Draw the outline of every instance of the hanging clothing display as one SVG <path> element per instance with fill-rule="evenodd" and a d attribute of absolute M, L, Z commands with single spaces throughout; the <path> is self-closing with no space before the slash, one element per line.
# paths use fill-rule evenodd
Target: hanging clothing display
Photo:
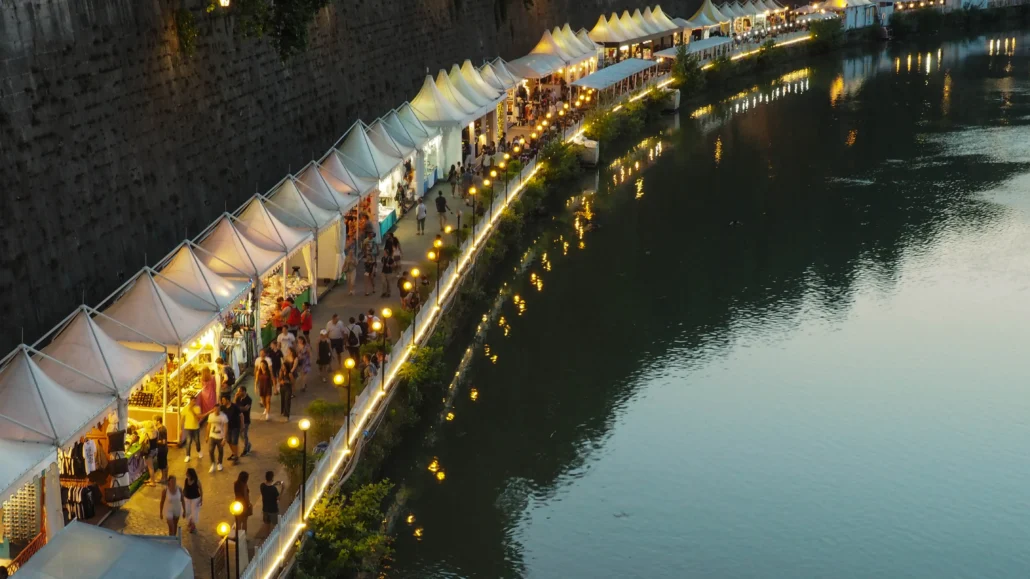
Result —
<path fill-rule="evenodd" d="M 95 485 L 75 485 L 69 486 L 62 483 L 61 492 L 62 503 L 65 515 L 65 524 L 74 519 L 87 520 L 95 516 L 97 507 L 101 504 L 101 496 L 99 488 Z"/>

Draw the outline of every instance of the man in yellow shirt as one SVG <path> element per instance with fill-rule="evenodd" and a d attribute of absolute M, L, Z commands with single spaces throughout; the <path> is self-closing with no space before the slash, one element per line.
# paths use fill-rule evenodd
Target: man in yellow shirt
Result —
<path fill-rule="evenodd" d="M 184 435 L 186 455 L 185 462 L 189 463 L 191 459 L 191 447 L 195 441 L 198 454 L 198 461 L 203 455 L 201 449 L 200 434 L 199 432 L 201 411 L 199 397 L 194 397 L 186 408 L 182 410 Z"/>

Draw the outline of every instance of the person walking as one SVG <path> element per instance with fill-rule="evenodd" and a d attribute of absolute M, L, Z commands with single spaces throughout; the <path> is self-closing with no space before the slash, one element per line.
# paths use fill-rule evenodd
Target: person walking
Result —
<path fill-rule="evenodd" d="M 251 445 L 249 441 L 249 430 L 251 422 L 251 417 L 252 399 L 243 386 L 236 390 L 234 403 L 240 411 L 242 420 L 241 422 L 240 437 L 243 443 L 242 451 L 240 456 L 245 456 L 251 451 Z"/>
<path fill-rule="evenodd" d="M 442 191 L 440 191 L 435 201 L 436 207 L 438 214 L 440 231 L 443 232 L 446 224 L 446 213 L 451 211 L 444 196 Z"/>
<path fill-rule="evenodd" d="M 274 471 L 267 471 L 265 474 L 265 481 L 260 485 L 260 489 L 262 501 L 262 520 L 263 524 L 259 534 L 267 537 L 274 525 L 277 524 L 279 515 L 279 500 L 283 486 L 283 481 L 272 482 L 274 477 Z"/>
<path fill-rule="evenodd" d="M 274 341 L 269 344 L 269 349 L 268 356 L 271 362 L 271 366 L 273 383 L 274 390 L 278 383 L 278 379 L 283 363 L 283 352 L 280 348 L 277 342 Z"/>
<path fill-rule="evenodd" d="M 227 440 L 231 453 L 228 459 L 237 465 L 239 461 L 238 443 L 242 426 L 242 413 L 237 405 L 232 402 L 228 395 L 223 395 L 220 399 L 220 404 L 221 410 L 227 418 Z"/>
<path fill-rule="evenodd" d="M 297 351 L 295 381 L 295 389 L 305 393 L 306 387 L 307 379 L 311 369 L 311 349 L 307 340 L 302 337 L 298 340 Z"/>
<path fill-rule="evenodd" d="M 244 507 L 243 513 L 237 517 L 237 523 L 241 531 L 246 532 L 248 519 L 253 513 L 252 503 L 250 499 L 249 484 L 249 474 L 246 470 L 239 473 L 237 480 L 234 483 L 234 492 L 235 500 L 241 502 Z"/>
<path fill-rule="evenodd" d="M 458 180 L 458 172 L 455 166 L 452 163 L 448 176 L 448 181 L 451 187 L 451 196 L 454 197 Z"/>
<path fill-rule="evenodd" d="M 183 423 L 184 439 L 186 454 L 184 462 L 188 464 L 191 460 L 191 447 L 195 444 L 199 460 L 202 456 L 201 443 L 200 431 L 199 433 L 201 409 L 199 396 L 194 396 L 187 407 L 182 413 L 183 419 Z"/>
<path fill-rule="evenodd" d="M 417 235 L 425 235 L 425 222 L 427 215 L 427 210 L 423 198 L 420 197 L 416 209 Z M 456 177 L 452 181 L 452 197 L 454 194 L 454 186 L 456 182 Z"/>
<path fill-rule="evenodd" d="M 346 327 L 343 321 L 339 318 L 338 314 L 334 313 L 330 321 L 328 322 L 325 330 L 331 347 L 337 360 L 337 365 L 342 365 L 342 355 L 345 345 Z"/>
<path fill-rule="evenodd" d="M 185 507 L 184 513 L 187 521 L 187 528 L 190 533 L 194 534 L 197 532 L 196 527 L 199 522 L 200 510 L 203 503 L 203 490 L 196 471 L 192 468 L 187 468 L 186 474 L 183 486 L 184 505 Z"/>
<path fill-rule="evenodd" d="M 390 252 L 384 252 L 384 253 L 381 259 L 382 265 L 381 272 L 384 290 L 380 297 L 391 297 L 391 288 L 390 277 L 394 272 L 395 259 Z"/>
<path fill-rule="evenodd" d="M 293 336 L 294 338 L 298 337 L 301 324 L 301 312 L 295 305 L 294 298 L 291 297 L 286 300 L 286 304 L 284 308 L 285 322 L 287 324 L 288 330 Z"/>
<path fill-rule="evenodd" d="M 360 327 L 357 323 L 354 317 L 349 317 L 349 325 L 347 329 L 347 344 L 348 354 L 351 359 L 357 360 L 359 359 L 360 347 L 363 335 Z M 340 366 L 342 369 L 342 360 Z"/>
<path fill-rule="evenodd" d="M 375 239 L 374 232 L 369 232 L 362 244 L 362 258 L 364 265 L 366 280 L 366 288 L 365 297 L 371 295 L 375 290 L 375 276 L 379 254 L 379 246 Z"/>
<path fill-rule="evenodd" d="M 343 268 L 344 274 L 346 278 L 348 291 L 347 295 L 352 296 L 354 295 L 355 282 L 357 275 L 357 261 L 355 257 L 353 249 L 348 249 L 345 253 Z"/>
<path fill-rule="evenodd" d="M 216 406 L 206 414 L 208 417 L 208 449 L 211 465 L 209 469 L 209 473 L 223 470 L 224 440 L 228 423 L 228 418 L 222 410 L 221 406 Z M 214 457 L 217 449 L 217 461 Z"/>
<path fill-rule="evenodd" d="M 330 341 L 327 336 L 327 330 L 321 330 L 317 347 L 318 348 L 317 359 L 318 369 L 323 383 L 327 382 L 327 374 L 331 371 L 332 353 L 332 347 Z"/>
<path fill-rule="evenodd" d="M 162 475 L 162 482 L 166 482 L 168 478 L 168 435 L 166 427 L 163 424 L 163 418 L 158 414 L 154 419 L 156 426 L 155 430 L 156 434 L 153 444 L 156 448 L 156 453 L 154 461 L 154 470 L 159 471 Z"/>
<path fill-rule="evenodd" d="M 268 422 L 274 380 L 270 364 L 267 358 L 262 355 L 257 360 L 255 364 L 255 386 L 263 407 L 263 419 Z"/>
<path fill-rule="evenodd" d="M 280 371 L 279 378 L 279 388 L 281 415 L 285 422 L 289 421 L 291 409 L 291 405 L 293 394 L 293 377 L 291 368 L 292 364 L 284 363 Z"/>
<path fill-rule="evenodd" d="M 181 490 L 177 485 L 175 475 L 168 477 L 166 482 L 166 486 L 162 491 L 159 510 L 162 518 L 168 524 L 168 536 L 174 536 L 177 534 L 179 519 L 181 518 L 185 508 L 184 498 Z"/>
<path fill-rule="evenodd" d="M 303 309 L 300 315 L 300 328 L 303 335 L 308 342 L 310 342 L 310 333 L 313 328 L 313 315 L 310 307 L 310 303 L 305 302 Z"/>
<path fill-rule="evenodd" d="M 279 335 L 277 336 L 276 341 L 281 351 L 284 352 L 294 347 L 296 343 L 296 336 L 289 332 L 286 326 L 282 327 Z"/>

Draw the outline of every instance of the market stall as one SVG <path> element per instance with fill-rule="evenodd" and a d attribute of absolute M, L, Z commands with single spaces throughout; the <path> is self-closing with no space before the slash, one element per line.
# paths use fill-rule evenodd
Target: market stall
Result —
<path fill-rule="evenodd" d="M 387 133 L 400 144 L 414 148 L 416 155 L 414 166 L 415 174 L 416 197 L 423 197 L 439 179 L 443 177 L 441 163 L 441 146 L 442 138 L 437 129 L 431 129 L 419 121 L 409 103 L 405 102 L 398 108 L 390 111 L 380 119 Z"/>
<path fill-rule="evenodd" d="M 117 398 L 113 392 L 83 393 L 66 388 L 55 381 L 40 368 L 35 360 L 48 357 L 30 346 L 21 345 L 0 361 L 0 465 L 0 475 L 3 522 L 0 558 L 21 562 L 47 540 L 47 528 L 60 529 L 64 519 L 61 513 L 61 487 L 53 465 L 58 461 L 58 453 L 74 443 L 92 429 L 95 421 L 114 407 Z"/>
<path fill-rule="evenodd" d="M 255 195 L 235 212 L 237 229 L 252 243 L 262 248 L 285 256 L 275 267 L 258 279 L 258 290 L 257 316 L 261 346 L 267 345 L 275 336 L 278 317 L 284 299 L 293 298 L 295 307 L 299 308 L 310 300 L 310 290 L 314 281 L 314 270 L 312 260 L 314 237 L 310 230 L 293 228 L 285 224 L 269 211 L 260 195 Z"/>
<path fill-rule="evenodd" d="M 731 19 L 720 12 L 714 5 L 711 0 L 704 0 L 702 4 L 695 13 L 687 20 L 700 30 L 700 38 L 704 39 L 709 37 L 712 29 L 719 29 L 728 35 L 730 29 Z"/>
<path fill-rule="evenodd" d="M 441 133 L 441 148 L 442 166 L 446 168 L 463 161 L 462 154 L 462 133 L 467 115 L 448 100 L 438 88 L 432 76 L 427 75 L 419 92 L 411 101 L 411 108 L 419 121 L 428 127 L 438 129 Z"/>
<path fill-rule="evenodd" d="M 340 277 L 343 268 L 342 223 L 342 216 L 337 208 L 327 209 L 315 203 L 302 193 L 292 174 L 282 180 L 263 197 L 269 210 L 284 224 L 295 229 L 310 229 L 316 241 L 312 246 L 311 256 L 314 275 L 311 280 L 315 289 L 311 294 L 311 303 L 317 304 L 320 293 L 324 293 Z"/>
<path fill-rule="evenodd" d="M 193 562 L 189 554 L 174 537 L 128 535 L 80 523 L 72 523 L 54 536 L 49 543 L 17 571 L 17 579 L 114 579 L 137 578 L 162 579 L 193 579 Z"/>
<path fill-rule="evenodd" d="M 392 228 L 397 218 L 397 203 L 393 192 L 403 173 L 403 161 L 376 146 L 367 133 L 367 127 L 360 121 L 356 121 L 333 148 L 341 154 L 339 159 L 350 173 L 360 178 L 377 182 L 377 204 L 371 214 L 377 221 L 378 226 L 374 232 L 378 240 Z"/>
<path fill-rule="evenodd" d="M 201 280 L 190 280 L 174 267 L 166 269 L 168 276 L 147 267 L 101 303 L 105 316 L 96 319 L 98 325 L 112 338 L 131 348 L 148 351 L 159 349 L 168 351 L 166 363 L 152 376 L 130 394 L 128 401 L 129 424 L 150 422 L 155 415 L 161 415 L 171 441 L 178 441 L 180 432 L 179 412 L 197 396 L 204 411 L 215 407 L 218 387 L 213 377 L 210 381 L 201 380 L 202 375 L 214 373 L 215 361 L 219 356 L 217 345 L 224 327 L 220 318 L 219 300 L 229 309 L 236 299 L 222 298 L 216 300 L 202 293 L 198 285 L 205 283 Z"/>
<path fill-rule="evenodd" d="M 313 160 L 295 176 L 294 181 L 298 189 L 307 200 L 324 210 L 336 212 L 341 218 L 334 224 L 336 239 L 335 244 L 331 243 L 331 237 L 324 235 L 318 236 L 318 253 L 323 256 L 328 255 L 330 251 L 336 251 L 334 263 L 328 263 L 324 260 L 319 260 L 318 277 L 326 279 L 331 275 L 335 275 L 334 280 L 340 281 L 347 274 L 342 270 L 348 247 L 347 218 L 359 204 L 361 197 L 351 186 L 347 186 L 344 191 L 339 191 L 330 185 L 322 173 L 318 164 Z"/>
<path fill-rule="evenodd" d="M 339 196 L 346 198 L 348 202 L 343 206 L 349 207 L 344 214 L 344 256 L 349 253 L 356 254 L 359 248 L 358 243 L 359 234 L 369 229 L 376 233 L 378 220 L 375 214 L 378 210 L 378 184 L 376 180 L 359 177 L 350 171 L 347 166 L 352 163 L 347 157 L 335 149 L 331 149 L 318 163 L 318 171 L 324 182 Z"/>
<path fill-rule="evenodd" d="M 394 171 L 399 173 L 399 177 L 391 190 L 382 193 L 392 195 L 398 203 L 398 218 L 402 216 L 406 207 L 414 207 L 416 198 L 420 196 L 421 185 L 416 184 L 416 168 L 418 157 L 416 148 L 406 135 L 396 139 L 391 133 L 384 119 L 378 118 L 366 127 L 366 132 L 369 138 L 378 149 L 388 154 L 392 157 L 402 159 L 402 165 Z"/>

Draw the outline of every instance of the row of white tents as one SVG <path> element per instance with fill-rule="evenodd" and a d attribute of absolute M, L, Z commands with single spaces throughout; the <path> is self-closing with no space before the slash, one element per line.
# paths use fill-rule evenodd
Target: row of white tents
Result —
<path fill-rule="evenodd" d="M 186 358 L 205 348 L 217 348 L 228 314 L 248 303 L 256 319 L 261 320 L 260 296 L 265 286 L 299 269 L 311 286 L 311 302 L 318 302 L 318 279 L 340 279 L 348 243 L 348 218 L 355 209 L 366 210 L 378 224 L 379 194 L 390 197 L 410 165 L 417 196 L 428 190 L 450 165 L 461 160 L 462 131 L 478 122 L 484 131 L 499 130 L 498 107 L 525 78 L 537 78 L 572 69 L 584 74 L 597 68 L 602 44 L 629 42 L 684 29 L 657 7 L 600 19 L 594 30 L 573 32 L 569 25 L 547 31 L 530 55 L 509 63 L 499 58 L 476 67 L 469 60 L 426 78 L 417 96 L 369 123 L 356 121 L 323 156 L 284 178 L 267 192 L 254 195 L 235 211 L 223 213 L 197 236 L 184 241 L 155 265 L 145 267 L 94 308 L 83 305 L 34 344 L 21 344 L 0 362 L 0 504 L 54 465 L 59 449 L 67 449 L 107 416 L 116 416 L 122 427 L 127 419 L 127 399 L 132 391 L 164 369 L 170 354 Z M 50 536 L 60 528 L 60 512 L 48 517 Z"/>

